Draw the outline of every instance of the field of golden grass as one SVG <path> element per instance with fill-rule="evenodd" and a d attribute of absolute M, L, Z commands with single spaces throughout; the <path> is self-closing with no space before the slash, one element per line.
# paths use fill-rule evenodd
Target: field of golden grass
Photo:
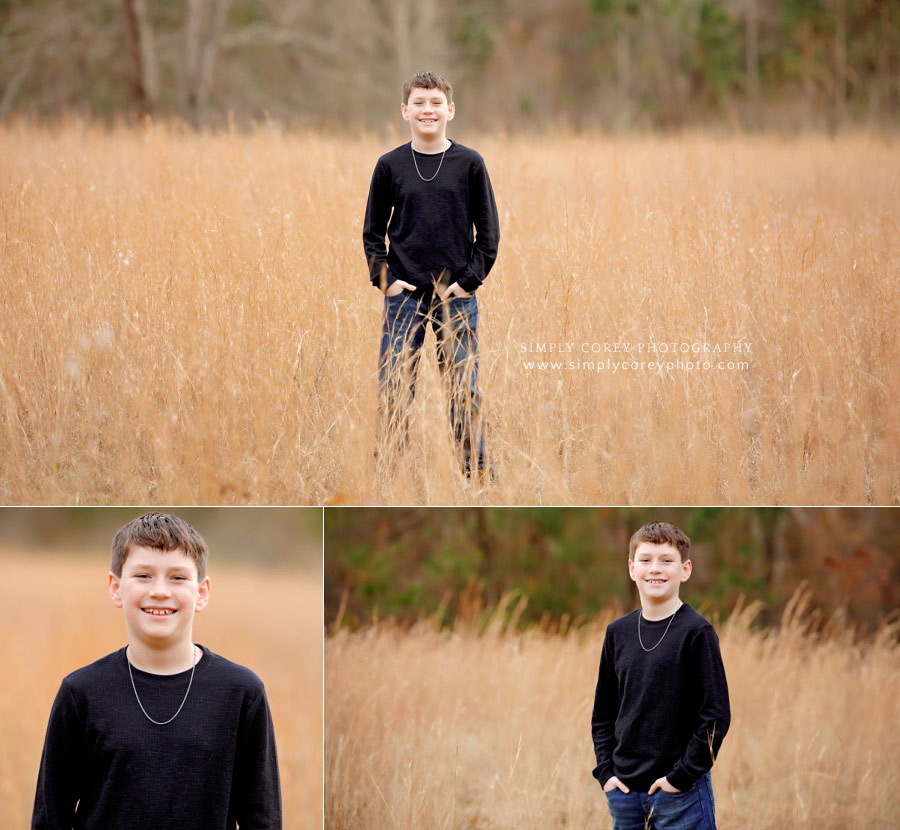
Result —
<path fill-rule="evenodd" d="M 466 482 L 456 469 L 430 333 L 413 420 L 413 448 L 382 477 L 373 460 L 381 297 L 367 282 L 360 228 L 371 172 L 378 155 L 404 140 L 279 133 L 194 135 L 163 127 L 108 132 L 74 124 L 54 130 L 11 124 L 0 129 L 0 245 L 4 262 L 0 293 L 0 503 L 892 503 L 900 500 L 900 415 L 888 392 L 900 387 L 895 321 L 900 318 L 897 141 L 868 134 L 788 139 L 767 137 L 459 138 L 482 151 L 492 175 L 503 226 L 499 261 L 479 295 L 482 381 L 496 480 Z M 573 344 L 574 370 L 524 366 L 552 344 Z M 650 369 L 646 363 L 659 360 L 694 364 L 746 361 L 745 367 Z M 599 362 L 627 357 L 646 365 L 597 369 Z"/>
<path fill-rule="evenodd" d="M 51 705 L 62 679 L 67 673 L 121 647 L 126 641 L 122 612 L 111 604 L 106 593 L 106 560 L 0 550 L 0 572 L 3 576 L 4 600 L 0 609 L 0 677 L 0 828 L 23 828 L 29 826 L 44 736 Z M 318 830 L 322 823 L 322 582 L 292 571 L 263 572 L 216 566 L 211 570 L 212 594 L 209 607 L 195 619 L 195 640 L 257 672 L 265 684 L 273 714 L 278 749 L 286 830 Z"/>
<path fill-rule="evenodd" d="M 595 830 L 612 826 L 600 786 L 591 776 L 594 761 L 590 733 L 591 709 L 605 621 L 597 621 L 565 634 L 540 632 L 506 633 L 496 626 L 480 637 L 469 627 L 440 632 L 425 622 L 405 632 L 386 622 L 359 633 L 340 632 L 326 640 L 325 827 L 329 830 L 449 830 L 485 828 L 518 830 Z M 900 696 L 900 647 L 887 629 L 869 645 L 854 645 L 847 639 L 810 637 L 802 599 L 793 608 L 779 634 L 751 631 L 752 608 L 734 616 L 719 633 L 732 704 L 732 723 L 713 770 L 718 825 L 729 830 L 778 830 L 800 827 L 866 828 L 894 826 L 900 779 Z"/>

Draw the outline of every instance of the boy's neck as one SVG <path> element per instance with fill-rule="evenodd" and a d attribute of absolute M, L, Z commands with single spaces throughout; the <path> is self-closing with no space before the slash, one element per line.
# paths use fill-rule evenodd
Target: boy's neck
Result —
<path fill-rule="evenodd" d="M 664 619 L 675 613 L 683 603 L 679 596 L 673 598 L 662 603 L 656 603 L 648 601 L 643 598 L 641 600 L 642 607 L 641 612 L 644 619 L 650 621 L 655 621 Z"/>
<path fill-rule="evenodd" d="M 411 141 L 413 149 L 418 152 L 426 154 L 438 154 L 443 152 L 449 148 L 451 142 L 445 136 L 438 136 L 430 140 L 414 136 Z"/>
<path fill-rule="evenodd" d="M 149 673 L 164 675 L 176 674 L 191 669 L 203 653 L 202 649 L 195 647 L 191 639 L 183 642 L 154 646 L 138 641 L 130 641 L 126 653 L 127 658 L 133 667 Z"/>

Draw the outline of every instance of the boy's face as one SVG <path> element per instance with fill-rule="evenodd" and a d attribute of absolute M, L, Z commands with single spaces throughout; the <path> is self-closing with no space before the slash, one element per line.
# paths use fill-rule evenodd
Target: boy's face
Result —
<path fill-rule="evenodd" d="M 678 596 L 680 585 L 688 580 L 692 571 L 691 560 L 682 561 L 679 549 L 669 544 L 655 544 L 641 541 L 635 550 L 633 559 L 629 559 L 629 573 L 632 580 L 636 583 L 642 600 L 656 604 L 662 604 Z"/>
<path fill-rule="evenodd" d="M 121 578 L 109 573 L 109 592 L 113 605 L 123 608 L 130 643 L 138 640 L 151 647 L 174 645 L 191 638 L 194 613 L 205 609 L 209 599 L 209 578 L 199 581 L 196 562 L 181 550 L 163 551 L 139 546 L 132 549 L 123 565 Z"/>
<path fill-rule="evenodd" d="M 445 93 L 437 89 L 425 89 L 414 86 L 410 91 L 407 103 L 401 105 L 401 109 L 404 120 L 410 123 L 413 137 L 428 141 L 433 141 L 444 138 L 448 122 L 452 120 L 455 112 L 455 105 L 448 102 Z"/>

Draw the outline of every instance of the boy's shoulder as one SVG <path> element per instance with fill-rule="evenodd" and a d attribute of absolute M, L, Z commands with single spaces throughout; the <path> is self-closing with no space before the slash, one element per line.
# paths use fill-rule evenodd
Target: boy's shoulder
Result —
<path fill-rule="evenodd" d="M 708 629 L 711 631 L 715 630 L 713 624 L 705 617 L 698 612 L 690 605 L 684 601 L 677 613 L 677 620 L 682 628 L 696 631 Z"/>
<path fill-rule="evenodd" d="M 607 625 L 607 633 L 610 635 L 617 635 L 637 625 L 637 616 L 641 611 L 636 610 L 623 615 Z"/>
<path fill-rule="evenodd" d="M 216 654 L 206 647 L 201 645 L 204 652 L 204 656 L 208 661 L 208 670 L 211 676 L 215 678 L 217 682 L 227 683 L 233 688 L 239 688 L 246 692 L 259 694 L 264 692 L 264 684 L 257 674 L 247 667 Z"/>
<path fill-rule="evenodd" d="M 102 685 L 104 680 L 116 674 L 121 669 L 126 670 L 125 646 L 87 665 L 73 671 L 63 678 L 63 685 L 76 690 L 87 690 L 97 688 Z"/>

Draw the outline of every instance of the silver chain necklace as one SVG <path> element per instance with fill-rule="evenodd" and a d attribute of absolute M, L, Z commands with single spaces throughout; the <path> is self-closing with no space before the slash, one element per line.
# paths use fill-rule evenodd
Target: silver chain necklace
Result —
<path fill-rule="evenodd" d="M 197 650 L 196 644 L 193 647 L 193 656 L 194 658 L 191 671 L 191 675 L 188 687 L 180 706 L 173 716 L 169 720 L 163 721 L 157 721 L 150 717 L 143 706 L 138 695 L 133 677 L 131 663 L 126 650 L 126 659 L 128 666 L 129 674 L 136 699 L 144 715 L 153 723 L 157 725 L 165 725 L 172 722 L 178 715 L 182 709 L 188 697 L 192 684 L 195 668 L 198 661 Z"/>
<path fill-rule="evenodd" d="M 422 181 L 429 182 L 434 180 L 440 171 L 444 158 L 444 157 L 452 142 L 448 142 L 447 146 L 441 155 L 441 159 L 437 170 L 433 176 L 427 179 L 423 177 L 418 167 L 415 155 L 415 151 L 410 143 L 414 163 L 417 174 Z"/>
<path fill-rule="evenodd" d="M 645 652 L 649 652 L 658 647 L 666 635 L 674 618 L 681 606 L 680 604 L 670 617 L 669 622 L 662 636 L 656 645 L 655 645 L 650 648 L 645 647 L 642 641 L 640 631 L 640 621 L 643 613 L 639 610 L 638 625 L 639 642 L 642 648 Z"/>

